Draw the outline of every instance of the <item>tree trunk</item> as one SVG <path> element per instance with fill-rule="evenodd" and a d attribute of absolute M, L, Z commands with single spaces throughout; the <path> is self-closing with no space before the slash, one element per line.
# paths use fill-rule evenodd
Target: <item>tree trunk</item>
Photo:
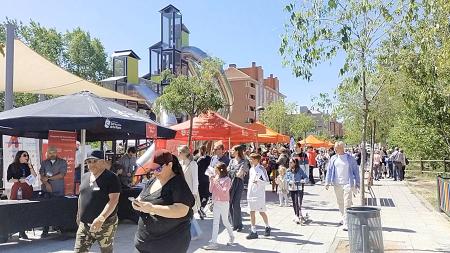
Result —
<path fill-rule="evenodd" d="M 366 72 L 365 65 L 363 66 L 362 79 L 362 89 L 364 105 L 363 114 L 363 120 L 362 139 L 361 156 L 360 177 L 360 188 L 361 192 L 360 199 L 360 203 L 362 206 L 366 205 L 365 200 L 365 172 L 366 150 L 366 138 L 367 132 L 368 110 L 368 106 L 369 104 L 367 99 L 366 88 Z"/>
<path fill-rule="evenodd" d="M 373 184 L 373 180 L 374 180 L 373 174 L 374 162 L 374 150 L 376 130 L 376 120 L 373 120 L 371 135 L 371 144 L 370 155 L 371 153 L 370 162 L 370 179 L 371 177 L 370 184 L 370 188 Z"/>

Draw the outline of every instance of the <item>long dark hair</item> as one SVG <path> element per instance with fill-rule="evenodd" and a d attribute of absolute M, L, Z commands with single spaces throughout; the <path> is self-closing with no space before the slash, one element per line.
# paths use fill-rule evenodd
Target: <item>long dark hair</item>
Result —
<path fill-rule="evenodd" d="M 20 158 L 24 152 L 25 153 L 28 155 L 28 159 L 29 159 L 29 155 L 27 151 L 21 150 L 17 152 L 14 159 L 13 164 L 13 165 L 15 169 L 19 169 L 20 167 Z"/>
<path fill-rule="evenodd" d="M 233 146 L 232 150 L 233 148 L 233 150 L 238 152 L 238 157 L 242 160 L 246 159 L 245 158 L 244 151 L 242 147 L 243 146 L 238 145 L 234 145 L 236 146 Z"/>
<path fill-rule="evenodd" d="M 300 169 L 299 162 L 296 158 L 290 158 L 290 162 L 293 162 L 294 164 L 294 172 L 296 172 Z"/>
<path fill-rule="evenodd" d="M 184 175 L 182 167 L 178 159 L 175 155 L 172 154 L 173 161 L 172 162 L 172 169 L 173 173 L 177 175 L 181 175 L 184 179 Z"/>

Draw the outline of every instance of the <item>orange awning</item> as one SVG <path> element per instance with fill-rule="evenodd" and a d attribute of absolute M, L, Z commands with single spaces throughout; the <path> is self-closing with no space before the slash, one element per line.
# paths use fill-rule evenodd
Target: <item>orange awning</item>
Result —
<path fill-rule="evenodd" d="M 250 129 L 257 131 L 258 135 L 258 142 L 261 143 L 289 143 L 290 139 L 290 137 L 279 133 L 269 128 L 260 122 L 256 122 L 247 127 Z"/>
<path fill-rule="evenodd" d="M 307 146 L 311 146 L 317 148 L 321 147 L 325 147 L 327 148 L 332 146 L 333 145 L 331 142 L 323 140 L 320 140 L 316 137 L 312 135 L 309 135 L 307 138 L 301 141 L 300 140 L 300 144 Z"/>
<path fill-rule="evenodd" d="M 257 138 L 257 132 L 251 129 L 245 128 L 227 120 L 215 112 L 209 112 L 193 118 L 192 140 L 197 141 L 220 140 L 228 142 L 229 141 L 233 143 L 240 143 L 255 142 Z M 174 139 L 179 140 L 188 140 L 190 120 L 170 127 L 178 132 L 177 133 Z"/>

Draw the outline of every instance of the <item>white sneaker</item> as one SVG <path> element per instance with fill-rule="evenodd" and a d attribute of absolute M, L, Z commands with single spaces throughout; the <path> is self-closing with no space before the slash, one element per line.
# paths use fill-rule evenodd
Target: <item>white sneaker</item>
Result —
<path fill-rule="evenodd" d="M 210 243 L 209 245 L 201 247 L 205 250 L 217 250 L 219 247 L 220 246 L 216 243 Z"/>
<path fill-rule="evenodd" d="M 280 202 L 279 207 L 283 207 L 283 204 L 281 203 Z"/>
<path fill-rule="evenodd" d="M 299 217 L 295 216 L 294 217 L 292 220 L 293 222 L 297 222 L 298 218 Z"/>
<path fill-rule="evenodd" d="M 232 236 L 228 239 L 230 240 L 227 242 L 228 247 L 229 246 L 233 245 L 235 238 L 236 237 Z"/>
<path fill-rule="evenodd" d="M 296 217 L 296 221 L 294 221 L 298 224 L 301 224 L 300 218 L 298 217 Z"/>

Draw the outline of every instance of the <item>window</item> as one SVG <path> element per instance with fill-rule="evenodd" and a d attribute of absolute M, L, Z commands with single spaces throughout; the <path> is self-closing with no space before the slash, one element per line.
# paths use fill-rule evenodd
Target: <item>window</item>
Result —
<path fill-rule="evenodd" d="M 254 119 L 252 118 L 247 118 L 246 121 L 246 123 L 254 123 Z"/>
<path fill-rule="evenodd" d="M 254 83 L 250 83 L 250 86 L 253 88 L 255 88 L 255 84 Z"/>
<path fill-rule="evenodd" d="M 249 111 L 254 112 L 255 111 L 255 107 L 251 106 L 249 106 Z"/>
<path fill-rule="evenodd" d="M 249 94 L 248 93 L 248 98 L 254 100 L 255 100 L 255 95 Z"/>
<path fill-rule="evenodd" d="M 124 76 L 126 75 L 125 66 L 125 58 L 123 57 L 116 57 L 118 58 L 114 58 L 113 67 L 114 67 L 113 71 L 113 75 L 116 76 Z"/>

